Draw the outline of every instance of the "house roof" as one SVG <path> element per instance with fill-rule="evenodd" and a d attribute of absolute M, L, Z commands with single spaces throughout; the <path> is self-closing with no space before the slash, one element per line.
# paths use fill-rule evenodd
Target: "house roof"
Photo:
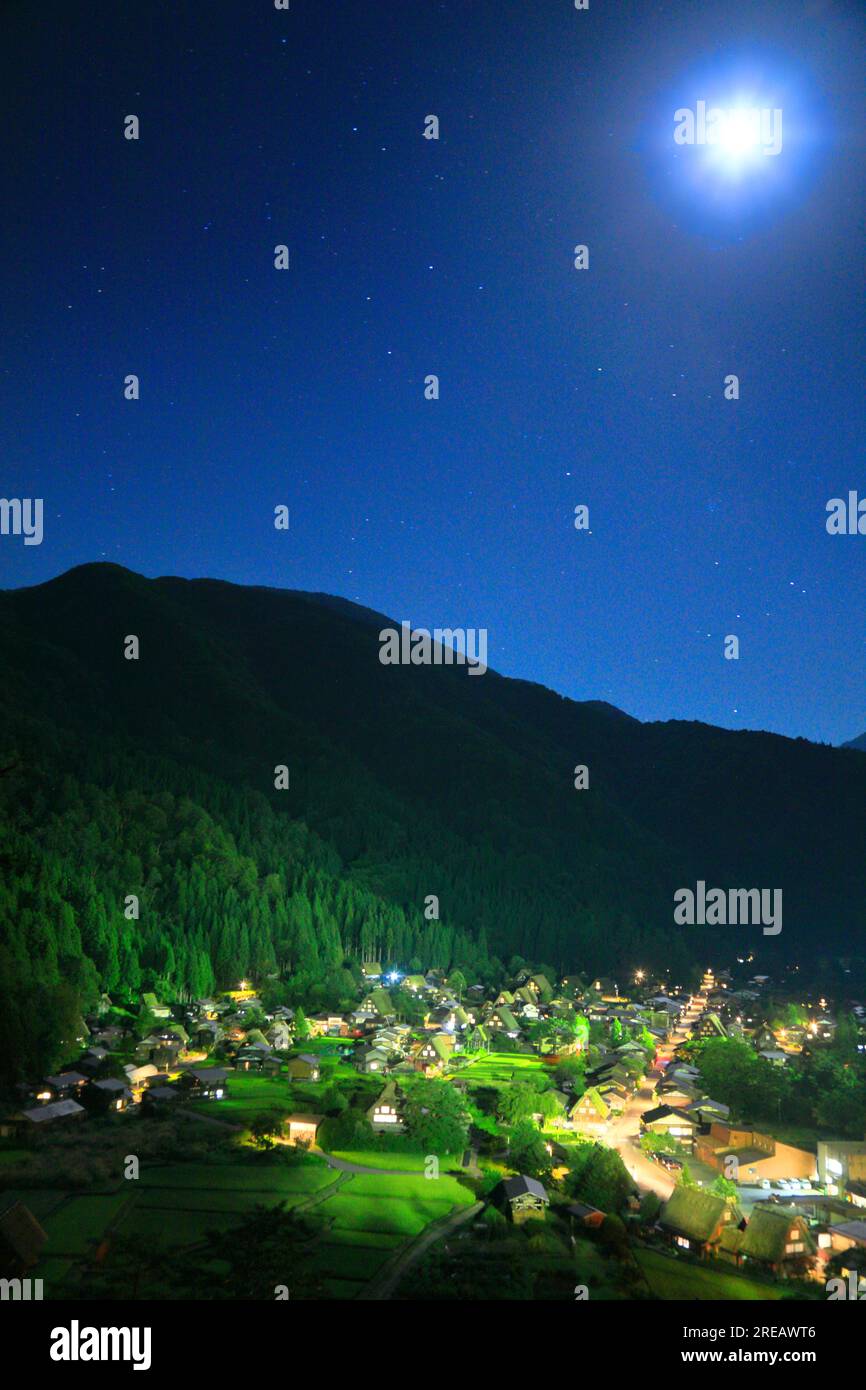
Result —
<path fill-rule="evenodd" d="M 368 1114 L 383 1105 L 397 1106 L 399 1099 L 397 1092 L 397 1083 L 392 1080 L 387 1082 L 381 1093 L 372 1105 L 368 1109 Z"/>
<path fill-rule="evenodd" d="M 733 1253 L 740 1253 L 746 1233 L 737 1225 L 732 1223 L 723 1228 L 719 1240 L 719 1249 Z"/>
<path fill-rule="evenodd" d="M 70 1071 L 59 1074 L 45 1077 L 45 1083 L 56 1089 L 62 1089 L 66 1087 L 81 1085 L 89 1080 L 88 1076 L 79 1072 Z"/>
<path fill-rule="evenodd" d="M 690 1115 L 683 1110 L 666 1105 L 659 1105 L 642 1113 L 642 1122 L 647 1126 L 655 1122 L 671 1117 L 691 1125 L 695 1126 L 699 1123 Z"/>
<path fill-rule="evenodd" d="M 84 1107 L 74 1100 L 68 1099 L 25 1110 L 22 1113 L 25 1118 L 36 1124 L 42 1124 L 54 1119 L 83 1113 Z"/>
<path fill-rule="evenodd" d="M 286 1122 L 290 1124 L 295 1123 L 313 1125 L 317 1127 L 323 1122 L 324 1117 L 320 1115 L 308 1113 L 294 1113 L 286 1116 Z"/>
<path fill-rule="evenodd" d="M 115 1078 L 107 1078 L 100 1080 L 89 1083 L 95 1088 L 108 1093 L 122 1093 L 129 1096 L 131 1093 L 126 1082 Z"/>
<path fill-rule="evenodd" d="M 755 1207 L 746 1229 L 742 1247 L 743 1254 L 752 1258 L 777 1263 L 785 1257 L 785 1249 L 793 1224 L 799 1220 L 807 1253 L 814 1253 L 815 1243 L 805 1224 L 803 1214 L 791 1209 L 776 1209 L 763 1202 Z"/>
<path fill-rule="evenodd" d="M 709 1027 L 724 1037 L 728 1035 L 717 1013 L 711 1012 L 702 1016 L 699 1027 L 704 1028 Z"/>
<path fill-rule="evenodd" d="M 694 1100 L 684 1107 L 685 1111 L 698 1113 L 701 1111 L 710 1111 L 726 1118 L 730 1112 L 730 1108 L 726 1105 L 708 1098 L 703 1098 Z"/>
<path fill-rule="evenodd" d="M 389 1015 L 395 1012 L 393 1003 L 390 995 L 386 989 L 380 987 L 372 990 L 368 1002 L 372 1003 L 376 1011 L 381 1015 Z"/>
<path fill-rule="evenodd" d="M 588 1204 L 581 1202 L 575 1202 L 566 1207 L 569 1214 L 579 1219 L 584 1219 L 589 1216 L 596 1215 L 605 1215 L 600 1209 Z"/>
<path fill-rule="evenodd" d="M 852 1240 L 860 1244 L 866 1245 L 866 1221 L 862 1220 L 854 1220 L 856 1221 L 844 1222 L 834 1224 L 831 1228 L 831 1232 L 842 1236 Z"/>
<path fill-rule="evenodd" d="M 627 1100 L 631 1094 L 628 1088 L 619 1083 L 612 1081 L 606 1081 L 598 1085 L 597 1089 L 599 1094 L 606 1102 L 609 1105 L 612 1099 Z"/>
<path fill-rule="evenodd" d="M 709 1240 L 723 1218 L 726 1206 L 725 1199 L 714 1195 L 699 1188 L 676 1186 L 661 1213 L 660 1224 L 667 1230 L 701 1241 Z"/>
<path fill-rule="evenodd" d="M 510 1201 L 520 1196 L 529 1195 L 539 1198 L 547 1203 L 549 1199 L 545 1189 L 539 1181 L 531 1177 L 523 1175 L 518 1175 L 503 1181 L 502 1185 L 505 1196 Z"/>
<path fill-rule="evenodd" d="M 602 1119 L 606 1119 L 609 1113 L 609 1107 L 598 1091 L 595 1087 L 589 1087 L 574 1105 L 573 1109 L 576 1109 L 587 1101 L 596 1111 Z"/>
<path fill-rule="evenodd" d="M 222 1068 L 198 1068 L 192 1070 L 192 1075 L 205 1084 L 226 1080 L 228 1077 L 228 1071 Z"/>
<path fill-rule="evenodd" d="M 132 1064 L 127 1064 L 124 1069 L 130 1081 L 135 1082 L 146 1079 L 159 1074 L 157 1067 L 151 1063 L 146 1063 L 139 1066 Z"/>

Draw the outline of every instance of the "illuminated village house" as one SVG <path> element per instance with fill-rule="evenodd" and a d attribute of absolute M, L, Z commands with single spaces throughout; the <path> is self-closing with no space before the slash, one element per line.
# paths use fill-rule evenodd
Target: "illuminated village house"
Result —
<path fill-rule="evenodd" d="M 500 1201 L 505 1204 L 514 1223 L 518 1224 L 531 1219 L 544 1219 L 549 1201 L 545 1188 L 537 1179 L 523 1175 L 517 1175 L 503 1181 L 499 1186 Z"/>
<path fill-rule="evenodd" d="M 286 1137 L 290 1144 L 310 1147 L 315 1146 L 318 1130 L 324 1119 L 321 1115 L 299 1113 L 290 1115 L 285 1120 Z"/>
<path fill-rule="evenodd" d="M 402 1130 L 404 1126 L 396 1084 L 390 1081 L 385 1087 L 378 1099 L 369 1109 L 367 1113 L 369 1121 L 375 1131 L 393 1131 Z"/>

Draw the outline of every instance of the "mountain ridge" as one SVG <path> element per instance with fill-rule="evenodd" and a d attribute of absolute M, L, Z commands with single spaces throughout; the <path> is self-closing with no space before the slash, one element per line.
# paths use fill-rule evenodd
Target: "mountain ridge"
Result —
<path fill-rule="evenodd" d="M 80 994 L 145 980 L 164 993 L 206 992 L 247 974 L 290 980 L 297 996 L 338 1002 L 340 970 L 363 957 L 463 967 L 482 977 L 513 956 L 544 962 L 553 970 L 626 971 L 645 966 L 683 970 L 707 953 L 747 948 L 772 961 L 814 951 L 860 953 L 866 940 L 866 763 L 845 750 L 769 733 L 727 730 L 695 721 L 642 722 L 600 701 L 577 702 L 535 683 L 454 666 L 382 666 L 378 630 L 394 621 L 334 596 L 169 576 L 150 580 L 120 566 L 97 562 L 31 588 L 0 591 L 0 766 L 17 769 L 0 781 L 0 883 L 0 978 L 30 978 L 32 992 L 73 979 Z M 672 895 L 702 879 L 709 886 L 784 889 L 784 933 L 770 941 L 757 926 L 720 929 L 675 927 Z M 147 906 L 133 934 L 121 914 L 124 896 L 134 891 Z M 129 634 L 141 640 L 138 661 L 123 659 Z M 289 768 L 288 790 L 274 789 L 275 768 Z M 589 789 L 574 789 L 576 767 L 589 768 Z M 438 919 L 423 915 L 430 894 L 439 901 Z M 58 921 L 66 923 L 67 948 L 56 939 Z"/>

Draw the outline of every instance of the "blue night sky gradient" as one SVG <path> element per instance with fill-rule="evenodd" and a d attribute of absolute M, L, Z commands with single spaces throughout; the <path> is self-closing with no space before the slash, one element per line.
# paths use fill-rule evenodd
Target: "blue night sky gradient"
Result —
<path fill-rule="evenodd" d="M 603 3 L 578 14 L 568 0 L 450 0 L 446 3 L 293 0 L 288 14 L 257 3 L 98 4 L 9 7 L 1 69 L 5 124 L 0 495 L 45 498 L 45 542 L 38 548 L 0 537 L 0 586 L 33 585 L 87 560 L 108 559 L 149 575 L 178 574 L 336 593 L 417 625 L 487 627 L 490 665 L 581 699 L 607 699 L 642 719 L 688 718 L 838 742 L 866 730 L 865 537 L 828 537 L 824 524 L 827 499 L 866 488 L 864 389 L 864 176 L 866 8 L 857 3 Z M 739 181 L 708 174 L 703 151 L 673 145 L 673 111 L 703 98 L 725 105 L 748 81 L 763 105 L 783 106 L 786 146 Z M 122 139 L 123 117 L 133 111 L 142 121 L 138 144 Z M 589 504 L 592 534 L 573 530 L 575 504 Z M 740 636 L 741 661 L 722 660 L 724 634 Z M 122 399 L 126 373 L 141 376 L 141 401 Z M 289 244 L 292 270 L 273 270 L 273 247 Z M 289 534 L 272 529 L 276 504 L 291 507 Z M 441 140 L 421 139 L 427 113 L 441 117 Z M 740 375 L 741 400 L 723 400 L 723 377 Z M 590 245 L 590 271 L 573 270 L 575 244 Z M 441 400 L 423 399 L 426 374 L 440 375 Z"/>

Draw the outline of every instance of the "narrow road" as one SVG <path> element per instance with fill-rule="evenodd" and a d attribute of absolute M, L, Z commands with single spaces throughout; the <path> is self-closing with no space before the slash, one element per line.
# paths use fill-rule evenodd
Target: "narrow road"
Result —
<path fill-rule="evenodd" d="M 292 1210 L 296 1213 L 300 1212 L 304 1213 L 324 1202 L 334 1195 L 342 1186 L 351 1181 L 352 1175 L 347 1173 L 339 1173 L 334 1181 L 296 1204 Z"/>
<path fill-rule="evenodd" d="M 650 1073 L 643 1087 L 630 1098 L 622 1115 L 612 1122 L 606 1142 L 618 1151 L 628 1171 L 640 1188 L 654 1191 L 663 1200 L 667 1200 L 676 1184 L 674 1176 L 654 1162 L 639 1148 L 640 1118 L 643 1113 L 657 1104 L 656 1087 L 662 1074 Z"/>
<path fill-rule="evenodd" d="M 484 1208 L 484 1203 L 479 1201 L 468 1207 L 461 1207 L 428 1226 L 412 1241 L 383 1266 L 359 1298 L 364 1301 L 389 1299 L 397 1286 L 412 1266 L 436 1243 L 454 1232 L 461 1226 L 475 1217 Z"/>
<path fill-rule="evenodd" d="M 663 1200 L 667 1200 L 676 1185 L 676 1174 L 672 1174 L 650 1159 L 639 1146 L 640 1134 L 640 1118 L 648 1110 L 660 1103 L 655 1090 L 666 1072 L 663 1068 L 649 1073 L 642 1086 L 628 1101 L 622 1115 L 611 1123 L 605 1142 L 618 1151 L 626 1168 L 640 1188 L 652 1190 Z M 691 1037 L 690 1021 L 675 1030 L 670 1043 L 671 1051 Z"/>

